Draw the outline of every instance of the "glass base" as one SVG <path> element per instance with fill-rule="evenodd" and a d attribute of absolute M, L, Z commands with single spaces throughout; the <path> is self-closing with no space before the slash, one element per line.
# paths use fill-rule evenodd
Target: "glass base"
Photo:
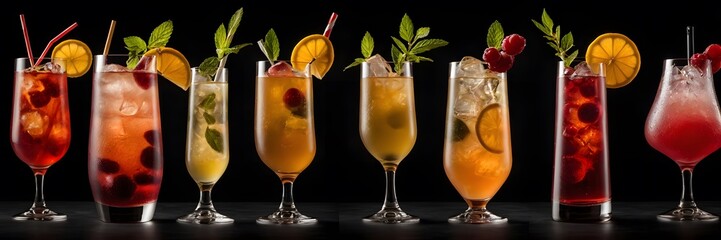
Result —
<path fill-rule="evenodd" d="M 558 202 L 554 202 L 552 208 L 552 214 L 553 220 L 563 222 L 605 222 L 611 220 L 611 202 L 609 201 L 600 204 L 588 205 L 566 205 Z"/>
<path fill-rule="evenodd" d="M 197 210 L 189 214 L 177 218 L 177 222 L 185 223 L 204 224 L 212 224 L 233 223 L 234 219 L 228 217 L 215 211 L 209 210 Z"/>
<path fill-rule="evenodd" d="M 67 215 L 53 211 L 47 208 L 32 208 L 27 211 L 14 215 L 12 219 L 18 220 L 41 221 L 64 221 L 67 219 Z"/>
<path fill-rule="evenodd" d="M 298 211 L 294 209 L 295 210 L 279 210 L 267 216 L 259 217 L 255 222 L 262 224 L 314 224 L 319 221 L 316 219 L 302 214 Z"/>
<path fill-rule="evenodd" d="M 420 218 L 408 214 L 404 212 L 400 209 L 383 209 L 378 212 L 362 219 L 365 222 L 371 222 L 389 224 L 417 223 L 420 221 Z"/>
<path fill-rule="evenodd" d="M 509 220 L 507 218 L 498 216 L 484 209 L 484 210 L 473 209 L 469 208 L 464 212 L 448 219 L 448 223 L 461 223 L 474 224 L 497 223 L 505 223 Z"/>
<path fill-rule="evenodd" d="M 100 219 L 105 222 L 116 223 L 127 223 L 146 222 L 152 220 L 156 204 L 155 202 L 146 204 L 141 206 L 133 207 L 118 207 L 106 205 L 96 202 L 96 207 L 99 214 Z"/>
<path fill-rule="evenodd" d="M 668 221 L 718 221 L 719 217 L 713 214 L 707 212 L 696 207 L 677 207 L 675 208 L 660 214 L 656 216 L 659 220 Z"/>

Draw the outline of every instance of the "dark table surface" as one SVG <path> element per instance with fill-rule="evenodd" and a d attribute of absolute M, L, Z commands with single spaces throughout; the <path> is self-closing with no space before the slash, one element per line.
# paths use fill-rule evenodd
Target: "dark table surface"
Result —
<path fill-rule="evenodd" d="M 255 223 L 255 218 L 269 213 L 277 208 L 278 203 L 242 202 L 215 202 L 216 208 L 221 212 L 235 219 L 235 223 L 223 225 L 201 225 L 176 223 L 175 218 L 189 212 L 195 207 L 195 203 L 159 203 L 153 220 L 149 223 L 129 224 L 105 223 L 99 220 L 93 202 L 48 202 L 50 208 L 68 214 L 68 220 L 63 222 L 26 222 L 13 220 L 11 216 L 29 207 L 29 203 L 17 202 L 0 202 L 0 239 L 121 239 L 125 240 L 144 239 L 361 239 L 391 239 L 395 240 L 418 239 L 599 239 L 721 239 L 721 222 L 664 222 L 656 220 L 656 214 L 671 208 L 677 202 L 613 202 L 613 219 L 606 223 L 565 223 L 552 221 L 550 217 L 550 202 L 491 202 L 488 207 L 493 213 L 509 218 L 508 223 L 475 225 L 447 223 L 447 218 L 465 210 L 465 202 L 401 202 L 401 207 L 407 212 L 421 218 L 420 223 L 395 225 L 371 224 L 362 222 L 361 218 L 379 210 L 381 203 L 308 203 L 300 202 L 296 205 L 302 213 L 319 219 L 319 223 L 313 225 L 297 226 L 260 225 Z M 698 202 L 700 207 L 710 212 L 721 214 L 721 202 Z"/>

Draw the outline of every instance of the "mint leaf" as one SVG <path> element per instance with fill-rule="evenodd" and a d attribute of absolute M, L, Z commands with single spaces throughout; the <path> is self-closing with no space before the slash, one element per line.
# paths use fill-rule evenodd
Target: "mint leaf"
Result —
<path fill-rule="evenodd" d="M 210 125 L 215 124 L 216 120 L 214 116 L 211 115 L 206 112 L 203 112 L 203 116 L 207 124 Z"/>
<path fill-rule="evenodd" d="M 366 32 L 362 40 L 361 45 L 361 51 L 364 58 L 369 58 L 371 55 L 373 51 L 374 47 L 374 40 L 370 34 L 369 32 Z"/>
<path fill-rule="evenodd" d="M 392 60 L 394 64 L 394 71 L 399 72 L 404 61 L 418 62 L 425 61 L 432 61 L 432 59 L 416 55 L 436 48 L 448 45 L 447 41 L 440 39 L 423 39 L 429 36 L 430 31 L 430 27 L 421 27 L 416 30 L 410 17 L 405 13 L 399 27 L 399 31 L 400 39 L 396 37 L 392 36 L 391 53 Z M 363 58 L 357 58 L 343 70 L 359 65 L 364 62 L 367 58 L 371 57 L 374 45 L 374 41 L 367 30 L 361 43 L 361 51 Z"/>
<path fill-rule="evenodd" d="M 430 32 L 430 28 L 428 27 L 421 27 L 416 31 L 416 35 L 415 38 L 418 39 L 424 38 L 428 36 Z"/>
<path fill-rule="evenodd" d="M 271 28 L 266 34 L 264 40 L 263 39 L 259 40 L 259 44 L 263 53 L 264 53 L 270 62 L 272 63 L 276 61 L 279 55 L 279 42 L 276 34 L 273 28 Z"/>
<path fill-rule="evenodd" d="M 410 43 L 413 39 L 414 33 L 414 27 L 412 22 L 410 18 L 407 14 L 404 14 L 403 18 L 402 18 L 400 26 L 399 33 L 402 39 Z"/>
<path fill-rule="evenodd" d="M 203 109 L 210 110 L 214 110 L 216 103 L 215 105 L 215 100 L 216 96 L 215 93 L 211 93 L 203 98 L 199 104 L 198 106 Z"/>
<path fill-rule="evenodd" d="M 205 134 L 206 140 L 210 146 L 212 148 L 218 152 L 222 152 L 223 150 L 223 138 L 222 133 L 214 129 L 212 129 L 208 127 L 209 128 L 206 128 Z"/>
<path fill-rule="evenodd" d="M 411 55 L 414 55 L 428 51 L 439 47 L 445 46 L 449 43 L 447 41 L 440 39 L 425 39 L 418 41 L 416 45 L 410 51 Z"/>
<path fill-rule="evenodd" d="M 232 15 L 230 20 L 228 24 L 228 29 L 226 45 L 223 47 L 227 47 L 230 46 L 230 41 L 234 36 L 237 29 L 238 28 L 243 15 L 243 8 L 240 8 Z"/>
<path fill-rule="evenodd" d="M 126 46 L 125 48 L 131 52 L 143 52 L 143 53 L 147 50 L 147 46 L 145 41 L 141 38 L 137 36 L 128 36 L 130 37 L 126 37 L 123 39 Z"/>
<path fill-rule="evenodd" d="M 218 58 L 222 58 L 224 56 L 219 52 L 217 50 L 218 49 L 226 48 L 229 46 L 226 42 L 226 35 L 227 35 L 225 26 L 221 23 L 220 25 L 216 31 L 214 36 L 214 40 L 216 49 L 217 56 Z"/>
<path fill-rule="evenodd" d="M 173 25 L 171 20 L 167 20 L 154 29 L 150 36 L 148 44 L 149 49 L 155 48 L 162 47 L 166 46 L 172 34 L 173 30 Z"/>
<path fill-rule="evenodd" d="M 555 26 L 555 32 L 554 29 L 554 24 L 551 18 L 548 14 L 544 7 L 541 18 L 542 24 L 537 21 L 532 19 L 533 24 L 544 34 L 544 38 L 549 41 L 546 43 L 556 51 L 555 55 L 559 57 L 564 63 L 566 67 L 570 66 L 571 62 L 576 58 L 578 54 L 578 50 L 576 50 L 570 55 L 566 53 L 574 46 L 573 41 L 573 37 L 570 31 L 566 34 L 561 37 L 561 29 L 560 25 Z"/>
<path fill-rule="evenodd" d="M 499 21 L 495 20 L 489 27 L 487 37 L 487 43 L 488 47 L 493 47 L 499 49 L 501 48 L 502 41 L 505 35 L 502 27 Z"/>
<path fill-rule="evenodd" d="M 202 75 L 207 77 L 209 78 L 215 74 L 215 72 L 219 65 L 219 61 L 218 58 L 214 57 L 207 57 L 199 66 L 199 70 Z"/>

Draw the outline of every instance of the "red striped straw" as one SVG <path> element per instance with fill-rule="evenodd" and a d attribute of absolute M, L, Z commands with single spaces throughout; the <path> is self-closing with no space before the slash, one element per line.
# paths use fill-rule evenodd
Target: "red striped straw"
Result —
<path fill-rule="evenodd" d="M 52 45 L 57 41 L 64 36 L 70 31 L 77 27 L 77 21 L 67 28 L 54 38 L 50 40 L 50 41 L 36 62 L 34 66 L 36 66 L 40 64 L 40 63 L 47 53 Z"/>
<path fill-rule="evenodd" d="M 25 43 L 29 61 L 31 62 L 29 63 L 33 63 L 34 61 L 31 48 L 27 29 L 25 19 L 24 14 L 20 14 L 21 27 L 22 27 Z"/>
<path fill-rule="evenodd" d="M 333 27 L 334 27 L 335 23 L 336 20 L 338 15 L 334 12 L 333 12 L 324 31 L 323 36 L 326 36 L 324 37 L 329 38 Z"/>

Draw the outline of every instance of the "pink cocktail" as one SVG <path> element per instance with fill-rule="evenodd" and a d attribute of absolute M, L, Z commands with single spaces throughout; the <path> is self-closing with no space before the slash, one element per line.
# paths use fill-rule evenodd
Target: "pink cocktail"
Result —
<path fill-rule="evenodd" d="M 651 146 L 677 163 L 681 169 L 683 182 L 683 187 L 681 200 L 678 206 L 657 216 L 660 220 L 692 221 L 697 220 L 718 220 L 717 216 L 699 209 L 694 201 L 691 183 L 693 169 L 703 159 L 721 147 L 721 114 L 714 88 L 710 62 L 706 62 L 701 68 L 689 64 L 689 59 L 668 59 L 664 61 L 664 72 L 653 104 L 646 121 L 645 128 L 645 137 Z"/>

